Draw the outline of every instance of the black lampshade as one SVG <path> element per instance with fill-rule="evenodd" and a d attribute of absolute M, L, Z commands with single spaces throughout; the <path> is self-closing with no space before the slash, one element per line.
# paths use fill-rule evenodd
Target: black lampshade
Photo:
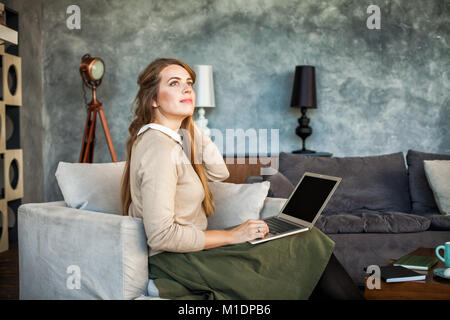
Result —
<path fill-rule="evenodd" d="M 316 99 L 315 73 L 315 68 L 312 66 L 296 66 L 295 76 L 294 79 L 294 83 L 291 100 L 291 107 L 317 108 Z"/>

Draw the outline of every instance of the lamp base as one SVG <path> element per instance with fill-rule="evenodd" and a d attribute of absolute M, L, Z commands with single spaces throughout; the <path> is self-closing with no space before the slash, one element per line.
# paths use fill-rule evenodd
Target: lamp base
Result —
<path fill-rule="evenodd" d="M 303 106 L 301 109 L 302 116 L 298 120 L 299 125 L 296 129 L 296 133 L 302 140 L 302 149 L 293 151 L 292 153 L 297 154 L 314 154 L 315 152 L 316 151 L 306 149 L 305 145 L 305 141 L 307 137 L 309 137 L 312 133 L 312 129 L 309 125 L 310 120 L 309 119 L 306 114 L 307 109 Z"/>
<path fill-rule="evenodd" d="M 298 154 L 307 154 L 316 153 L 316 151 L 304 149 L 300 150 L 291 151 L 293 152 L 291 153 Z"/>
<path fill-rule="evenodd" d="M 211 132 L 209 128 L 207 127 L 208 123 L 208 119 L 205 118 L 205 112 L 203 108 L 200 108 L 198 111 L 198 117 L 195 121 L 196 124 L 199 128 L 201 130 L 209 137 L 210 137 Z"/>

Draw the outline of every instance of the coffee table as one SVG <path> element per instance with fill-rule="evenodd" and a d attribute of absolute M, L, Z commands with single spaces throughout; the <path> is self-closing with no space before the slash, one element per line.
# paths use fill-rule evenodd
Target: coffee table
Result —
<path fill-rule="evenodd" d="M 387 283 L 380 279 L 381 289 L 367 289 L 367 281 L 365 281 L 365 298 L 368 300 L 450 300 L 450 280 L 439 277 L 433 274 L 433 270 L 436 268 L 442 268 L 446 266 L 444 264 L 440 259 L 434 267 L 428 271 L 422 271 L 414 270 L 420 273 L 426 274 L 426 279 L 422 281 L 413 281 L 394 283 Z M 435 248 L 420 248 L 410 253 L 411 255 L 435 256 Z M 391 260 L 388 264 L 392 264 L 396 260 Z"/>

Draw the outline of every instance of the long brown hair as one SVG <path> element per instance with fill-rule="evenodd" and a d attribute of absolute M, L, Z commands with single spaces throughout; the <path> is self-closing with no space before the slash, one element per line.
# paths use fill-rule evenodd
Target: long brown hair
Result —
<path fill-rule="evenodd" d="M 178 65 L 184 68 L 190 75 L 194 83 L 196 77 L 195 72 L 186 64 L 176 59 L 166 58 L 161 58 L 155 60 L 146 67 L 140 74 L 137 81 L 139 88 L 137 95 L 132 104 L 132 108 L 135 107 L 134 114 L 134 119 L 131 123 L 128 130 L 130 135 L 126 144 L 126 160 L 125 167 L 122 178 L 121 187 L 122 215 L 128 215 L 128 210 L 131 203 L 130 176 L 130 166 L 131 154 L 133 145 L 137 138 L 137 134 L 142 126 L 152 122 L 154 119 L 154 112 L 150 102 L 157 99 L 159 85 L 161 78 L 160 74 L 163 69 L 170 65 Z M 188 116 L 182 121 L 181 128 L 186 130 L 190 136 L 190 161 L 202 184 L 205 193 L 205 197 L 202 203 L 203 209 L 208 217 L 212 215 L 215 209 L 212 195 L 209 189 L 207 177 L 203 165 L 194 159 L 195 152 L 194 147 L 194 122 L 192 116 Z"/>

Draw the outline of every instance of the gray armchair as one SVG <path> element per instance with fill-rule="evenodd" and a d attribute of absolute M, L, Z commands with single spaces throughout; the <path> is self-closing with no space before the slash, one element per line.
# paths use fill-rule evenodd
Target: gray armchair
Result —
<path fill-rule="evenodd" d="M 148 252 L 142 220 L 131 217 L 70 208 L 63 201 L 37 204 L 33 203 L 21 205 L 18 212 L 20 299 L 135 299 L 146 295 L 148 280 Z"/>

